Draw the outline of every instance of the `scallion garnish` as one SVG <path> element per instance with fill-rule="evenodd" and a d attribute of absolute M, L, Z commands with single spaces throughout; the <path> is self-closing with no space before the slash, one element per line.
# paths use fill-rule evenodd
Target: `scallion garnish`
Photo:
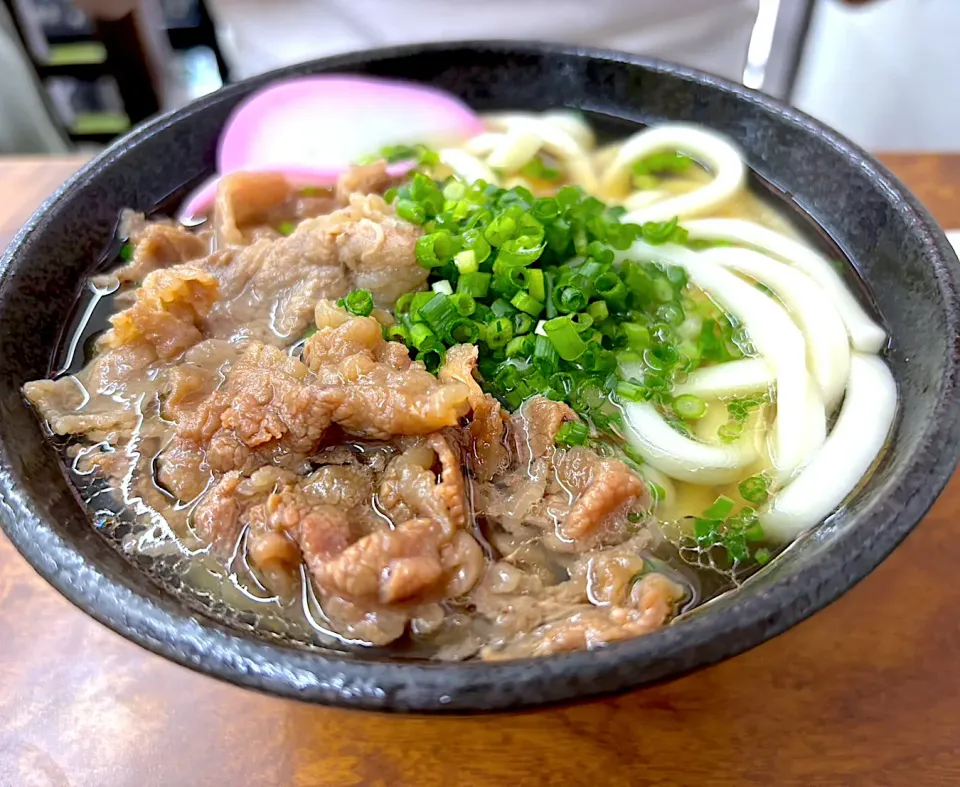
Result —
<path fill-rule="evenodd" d="M 575 421 L 567 421 L 562 424 L 556 433 L 555 444 L 563 447 L 580 446 L 585 445 L 589 437 L 589 428 L 583 423 Z"/>
<path fill-rule="evenodd" d="M 343 299 L 343 305 L 346 310 L 355 315 L 364 317 L 369 316 L 372 312 L 374 307 L 374 303 L 372 295 L 369 290 L 361 289 L 350 291 Z"/>

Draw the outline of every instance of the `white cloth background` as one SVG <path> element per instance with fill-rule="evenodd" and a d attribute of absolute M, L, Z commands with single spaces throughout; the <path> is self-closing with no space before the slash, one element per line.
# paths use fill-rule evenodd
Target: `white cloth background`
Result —
<path fill-rule="evenodd" d="M 750 35 L 761 0 L 271 0 L 208 0 L 211 12 L 223 31 L 222 45 L 238 79 L 280 66 L 346 51 L 421 41 L 494 38 L 549 40 L 612 48 L 668 59 L 738 80 L 742 74 Z"/>

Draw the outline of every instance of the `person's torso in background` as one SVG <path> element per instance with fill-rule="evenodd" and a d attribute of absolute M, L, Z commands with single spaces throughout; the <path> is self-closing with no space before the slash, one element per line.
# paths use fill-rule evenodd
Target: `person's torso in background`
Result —
<path fill-rule="evenodd" d="M 666 59 L 738 80 L 742 75 L 750 36 L 761 0 L 269 0 L 207 0 L 223 32 L 223 47 L 238 79 L 284 65 L 347 51 L 430 40 L 519 39 L 553 41 L 612 48 Z"/>

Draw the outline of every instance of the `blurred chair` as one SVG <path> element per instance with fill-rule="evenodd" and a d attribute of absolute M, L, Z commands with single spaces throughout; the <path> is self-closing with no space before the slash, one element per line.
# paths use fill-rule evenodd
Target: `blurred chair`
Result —
<path fill-rule="evenodd" d="M 3 76 L 0 80 L 0 154 L 64 154 L 68 148 L 66 138 L 56 122 L 45 100 L 45 92 L 20 41 L 16 28 L 5 6 L 0 3 L 0 72 Z"/>

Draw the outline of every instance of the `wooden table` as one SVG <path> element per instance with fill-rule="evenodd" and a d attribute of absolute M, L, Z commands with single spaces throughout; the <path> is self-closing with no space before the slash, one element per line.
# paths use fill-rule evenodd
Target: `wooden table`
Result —
<path fill-rule="evenodd" d="M 734 659 L 669 684 L 611 699 L 541 712 L 473 718 L 404 718 L 318 708 L 244 691 L 178 667 L 131 644 L 84 616 L 43 582 L 0 535 L 0 785 L 146 785 L 384 785 L 784 785 L 959 785 L 960 769 L 960 478 L 955 478 L 929 516 L 885 564 L 838 602 L 780 637 Z M 78 165 L 76 160 L 0 160 L 0 247 L 37 203 Z M 960 227 L 960 156 L 886 156 L 885 161 L 917 192 L 945 227 Z"/>

